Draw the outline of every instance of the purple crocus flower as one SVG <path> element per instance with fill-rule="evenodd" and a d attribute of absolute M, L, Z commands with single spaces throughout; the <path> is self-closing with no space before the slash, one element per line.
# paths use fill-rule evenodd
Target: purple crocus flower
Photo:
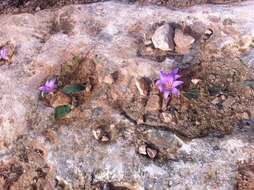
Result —
<path fill-rule="evenodd" d="M 7 49 L 3 48 L 4 49 L 0 49 L 0 60 L 6 60 L 7 62 L 8 58 L 8 54 Z"/>
<path fill-rule="evenodd" d="M 56 79 L 50 79 L 52 80 L 47 80 L 45 84 L 38 89 L 43 93 L 51 93 L 52 92 L 57 88 Z"/>
<path fill-rule="evenodd" d="M 156 80 L 156 85 L 159 89 L 161 93 L 163 93 L 164 98 L 167 99 L 169 95 L 174 95 L 178 96 L 180 95 L 180 91 L 179 91 L 178 87 L 184 83 L 183 81 L 178 80 L 176 80 L 180 78 L 180 75 L 178 73 L 179 69 L 177 68 L 176 70 L 175 68 L 172 72 L 168 73 L 161 71 L 160 74 L 160 78 L 157 82 Z"/>

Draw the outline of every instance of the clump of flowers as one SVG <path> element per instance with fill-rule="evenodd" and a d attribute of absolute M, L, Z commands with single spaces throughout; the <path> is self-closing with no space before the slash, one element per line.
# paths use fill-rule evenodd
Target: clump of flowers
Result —
<path fill-rule="evenodd" d="M 47 93 L 51 93 L 55 91 L 57 87 L 56 80 L 57 79 L 49 79 L 51 80 L 47 80 L 45 84 L 40 87 L 39 90 L 43 93 L 41 94 Z"/>
<path fill-rule="evenodd" d="M 168 73 L 167 73 L 163 71 L 160 72 L 160 78 L 157 82 L 156 80 L 156 85 L 160 91 L 162 93 L 163 93 L 164 98 L 166 99 L 170 96 L 174 96 L 172 95 L 179 96 L 180 94 L 180 92 L 178 88 L 185 82 L 178 80 L 176 80 L 180 78 L 180 75 L 178 74 L 179 70 L 178 67 L 176 70 L 175 68 L 172 72 Z"/>
<path fill-rule="evenodd" d="M 0 60 L 4 60 L 7 61 L 8 59 L 8 53 L 7 49 L 3 48 L 4 49 L 0 49 Z"/>

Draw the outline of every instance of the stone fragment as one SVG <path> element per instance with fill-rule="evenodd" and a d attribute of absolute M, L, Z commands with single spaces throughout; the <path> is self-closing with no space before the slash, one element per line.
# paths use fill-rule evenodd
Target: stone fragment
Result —
<path fill-rule="evenodd" d="M 225 101 L 226 100 L 226 96 L 224 95 L 222 95 L 220 96 L 222 101 Z"/>
<path fill-rule="evenodd" d="M 207 29 L 204 34 L 204 40 L 208 40 L 213 34 L 213 30 L 211 29 Z"/>
<path fill-rule="evenodd" d="M 174 33 L 172 28 L 169 24 L 165 24 L 157 28 L 152 37 L 152 41 L 154 45 L 154 47 L 160 49 L 164 51 L 172 51 L 174 50 L 173 33 Z"/>
<path fill-rule="evenodd" d="M 250 49 L 250 48 L 252 45 L 253 44 L 252 37 L 251 35 L 245 35 L 241 37 L 240 42 L 240 50 L 244 52 L 245 51 L 249 49 Z"/>
<path fill-rule="evenodd" d="M 143 145 L 139 146 L 138 150 L 139 154 L 143 155 L 147 155 L 146 150 L 147 145 L 146 147 L 146 145 Z"/>
<path fill-rule="evenodd" d="M 147 83 L 145 79 L 143 78 L 140 78 L 136 79 L 135 83 L 138 90 L 141 96 L 147 96 L 149 88 Z"/>
<path fill-rule="evenodd" d="M 93 136 L 94 136 L 96 140 L 100 140 L 102 136 L 102 132 L 103 133 L 101 129 L 99 128 L 92 131 L 93 132 Z"/>
<path fill-rule="evenodd" d="M 250 118 L 250 114 L 249 114 L 246 112 L 241 112 L 243 113 L 239 113 L 238 116 L 240 120 L 249 120 Z"/>
<path fill-rule="evenodd" d="M 181 29 L 176 29 L 174 39 L 174 41 L 176 45 L 176 52 L 180 54 L 187 54 L 189 51 L 192 45 L 195 41 L 195 39 L 191 36 L 187 34 L 184 34 Z"/>
<path fill-rule="evenodd" d="M 50 99 L 50 104 L 53 108 L 57 108 L 55 107 L 66 105 L 71 104 L 71 98 L 63 93 L 59 91 L 59 92 L 56 93 L 52 95 L 52 97 Z"/>
<path fill-rule="evenodd" d="M 245 86 L 247 87 L 242 88 L 241 93 L 242 91 L 242 95 L 248 98 L 252 97 L 254 95 L 253 90 L 251 87 Z"/>
<path fill-rule="evenodd" d="M 144 123 L 144 116 L 142 115 L 137 121 L 138 126 L 139 125 Z"/>
<path fill-rule="evenodd" d="M 158 151 L 155 149 L 154 149 L 147 147 L 146 151 L 148 156 L 150 157 L 148 158 L 154 159 L 157 155 Z"/>
<path fill-rule="evenodd" d="M 112 84 L 114 81 L 111 75 L 107 76 L 105 76 L 104 81 L 104 82 L 108 84 Z"/>
<path fill-rule="evenodd" d="M 87 91 L 87 93 L 92 91 L 93 87 L 89 82 L 86 86 L 85 91 L 86 93 Z"/>
<path fill-rule="evenodd" d="M 196 85 L 202 80 L 198 79 L 192 79 L 191 82 L 195 85 Z"/>
<path fill-rule="evenodd" d="M 144 43 L 147 47 L 148 46 L 152 44 L 152 41 L 150 40 L 145 40 Z"/>
<path fill-rule="evenodd" d="M 41 9 L 38 5 L 35 10 L 37 12 L 41 10 Z"/>
<path fill-rule="evenodd" d="M 220 103 L 220 99 L 217 97 L 214 99 L 213 99 L 211 103 L 215 105 L 219 103 Z"/>
<path fill-rule="evenodd" d="M 105 142 L 103 143 L 110 141 L 110 136 L 108 132 L 104 129 L 100 127 L 96 129 L 95 129 L 92 131 L 93 133 L 94 138 L 99 141 L 101 142 Z"/>
<path fill-rule="evenodd" d="M 235 99 L 232 97 L 228 97 L 223 103 L 223 107 L 226 109 L 228 109 L 235 103 Z"/>
<path fill-rule="evenodd" d="M 152 95 L 149 99 L 146 106 L 146 111 L 150 112 L 159 111 L 161 107 L 161 100 L 159 96 L 157 95 Z"/>
<path fill-rule="evenodd" d="M 150 144 L 154 145 L 159 152 L 159 155 L 165 158 L 170 159 L 174 158 L 175 157 L 177 152 L 182 145 L 183 143 L 183 141 L 178 137 L 174 134 L 168 131 L 161 131 L 157 129 L 153 129 L 148 131 L 145 140 L 148 143 L 146 144 Z"/>
<path fill-rule="evenodd" d="M 109 137 L 108 137 L 104 135 L 101 137 L 101 141 L 104 142 L 108 142 L 110 140 Z"/>
<path fill-rule="evenodd" d="M 162 115 L 163 116 L 163 120 L 165 123 L 169 123 L 172 122 L 173 118 L 172 114 L 168 112 L 163 112 Z"/>

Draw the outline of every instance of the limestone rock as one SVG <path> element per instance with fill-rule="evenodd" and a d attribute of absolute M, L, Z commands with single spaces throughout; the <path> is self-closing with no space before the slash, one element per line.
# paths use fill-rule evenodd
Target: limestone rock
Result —
<path fill-rule="evenodd" d="M 146 110 L 149 112 L 158 111 L 161 109 L 161 98 L 157 95 L 152 95 L 151 98 L 150 96 L 146 106 Z"/>
<path fill-rule="evenodd" d="M 157 152 L 159 152 L 155 149 L 153 149 L 149 147 L 148 146 L 146 150 L 148 155 L 151 159 L 153 159 L 157 156 Z"/>
<path fill-rule="evenodd" d="M 145 79 L 143 78 L 138 78 L 137 80 L 136 78 L 135 84 L 136 82 L 136 86 L 141 96 L 145 96 L 148 95 L 149 86 L 148 85 Z"/>
<path fill-rule="evenodd" d="M 187 34 L 184 34 L 181 29 L 176 29 L 174 39 L 174 41 L 176 45 L 176 52 L 181 54 L 185 54 L 188 53 L 192 45 L 195 41 L 195 39 L 191 36 Z"/>
<path fill-rule="evenodd" d="M 138 150 L 139 154 L 144 155 L 148 154 L 146 152 L 147 145 L 146 147 L 146 145 L 143 145 L 139 146 Z"/>
<path fill-rule="evenodd" d="M 172 28 L 169 24 L 165 24 L 157 28 L 152 37 L 152 41 L 155 47 L 156 48 L 160 49 L 164 51 L 173 51 L 174 49 L 174 45 L 173 38 L 174 32 Z"/>
<path fill-rule="evenodd" d="M 208 189 L 229 190 L 235 188 L 237 168 L 237 161 L 250 159 L 254 155 L 253 134 L 253 126 L 236 127 L 231 134 L 221 137 L 211 134 L 207 137 L 188 139 L 167 130 L 170 123 L 157 127 L 136 125 L 136 122 L 118 107 L 122 103 L 139 97 L 130 88 L 131 84 L 121 82 L 126 78 L 130 81 L 140 77 L 158 78 L 160 69 L 167 69 L 170 65 L 143 57 L 137 56 L 137 43 L 147 31 L 152 23 L 167 22 L 171 21 L 179 23 L 181 18 L 191 23 L 197 21 L 212 28 L 214 32 L 214 37 L 209 39 L 206 50 L 212 53 L 211 58 L 217 60 L 217 54 L 230 47 L 234 53 L 224 59 L 233 63 L 234 58 L 241 59 L 251 67 L 253 63 L 253 54 L 251 50 L 243 54 L 238 52 L 239 39 L 244 35 L 253 35 L 254 23 L 254 1 L 248 1 L 225 6 L 209 5 L 202 5 L 182 10 L 172 10 L 164 7 L 154 6 L 145 6 L 109 1 L 84 5 L 66 6 L 60 9 L 39 11 L 33 14 L 0 15 L 0 37 L 1 45 L 11 41 L 15 47 L 15 51 L 12 57 L 12 65 L 4 64 L 0 66 L 0 176 L 0 189 L 16 189 L 20 190 L 33 189 L 44 187 L 48 189 L 92 189 L 91 182 L 109 182 L 121 184 L 120 187 L 130 187 L 125 184 L 131 184 L 134 189 L 153 189 L 168 190 L 170 185 L 173 190 L 192 189 Z M 50 76 L 59 74 L 62 65 L 76 55 L 83 54 L 92 59 L 98 55 L 108 60 L 96 62 L 95 67 L 92 71 L 93 75 L 101 75 L 102 79 L 118 70 L 121 75 L 110 86 L 98 82 L 95 77 L 90 80 L 93 84 L 93 90 L 82 100 L 82 106 L 74 109 L 77 114 L 74 119 L 60 123 L 54 121 L 52 116 L 54 109 L 46 106 L 40 101 L 38 87 Z M 110 140 L 106 143 L 99 142 L 100 134 L 93 136 L 93 126 L 99 122 L 115 124 L 115 131 L 110 129 Z M 156 147 L 158 160 L 147 159 L 137 153 L 137 143 L 144 139 Z M 158 90 L 151 93 L 147 109 L 157 113 L 160 108 Z M 225 18 L 230 18 L 235 22 L 232 26 L 236 33 L 223 33 L 225 27 L 222 22 Z M 218 16 L 221 20 L 215 22 L 210 20 L 210 16 Z M 108 93 L 115 88 L 115 99 Z M 166 50 L 175 48 L 166 45 Z M 191 37 L 187 44 L 193 43 Z M 135 92 L 139 94 L 134 84 Z M 139 113 L 139 107 L 135 111 Z M 152 128 L 153 132 L 147 132 Z"/>

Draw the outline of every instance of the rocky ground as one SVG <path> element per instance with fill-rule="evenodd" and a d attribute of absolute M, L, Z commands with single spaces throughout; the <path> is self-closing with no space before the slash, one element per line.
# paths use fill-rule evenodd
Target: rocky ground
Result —
<path fill-rule="evenodd" d="M 58 9 L 39 10 L 34 14 L 0 15 L 0 50 L 8 49 L 8 60 L 2 59 L 0 63 L 0 189 L 22 190 L 29 189 L 65 189 L 99 189 L 163 190 L 171 189 L 176 190 L 189 189 L 254 190 L 254 128 L 254 91 L 253 61 L 254 31 L 254 2 L 250 1 L 225 5 L 198 5 L 185 9 L 174 10 L 163 7 L 109 1 L 83 5 L 71 5 Z M 160 76 L 160 71 L 170 71 L 174 68 L 178 68 L 184 85 L 180 88 L 181 95 L 166 101 L 155 85 Z M 53 93 L 43 94 L 37 89 L 47 81 L 53 78 L 57 79 L 57 88 Z"/>
<path fill-rule="evenodd" d="M 10 13 L 15 14 L 25 12 L 33 13 L 44 9 L 51 8 L 58 8 L 66 5 L 75 4 L 83 4 L 101 2 L 106 1 L 110 1 L 108 0 L 1 0 L 0 5 L 0 14 L 4 13 L 6 14 Z M 243 0 L 116 0 L 116 2 L 131 3 L 137 2 L 141 5 L 145 5 L 149 4 L 156 5 L 161 5 L 166 6 L 172 8 L 181 8 L 193 6 L 193 5 L 209 3 L 214 4 L 221 4 L 238 2 L 245 1 Z"/>

